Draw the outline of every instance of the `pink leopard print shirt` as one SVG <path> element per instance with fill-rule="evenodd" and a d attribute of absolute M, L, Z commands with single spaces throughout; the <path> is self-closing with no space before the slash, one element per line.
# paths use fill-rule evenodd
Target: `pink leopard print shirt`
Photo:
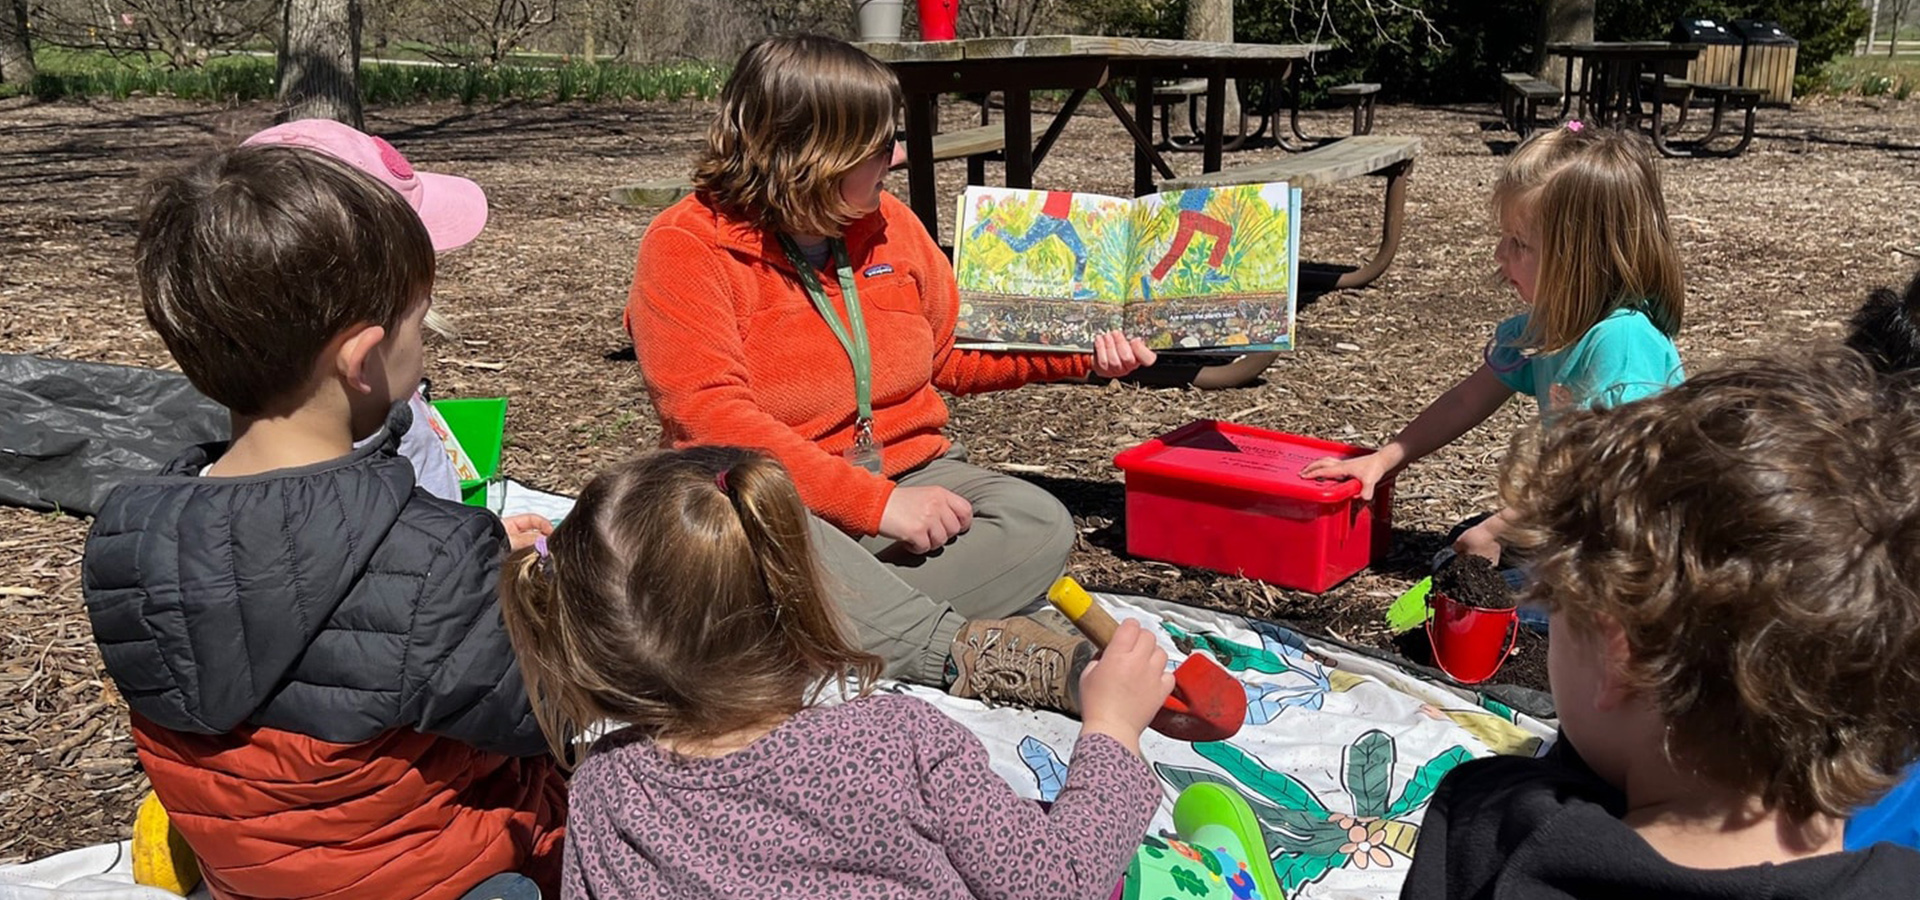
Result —
<path fill-rule="evenodd" d="M 974 735 L 921 699 L 881 695 L 805 711 L 741 751 L 715 760 L 674 758 L 628 729 L 602 738 L 572 781 L 564 877 L 565 898 L 991 898 L 1105 900 L 1149 826 L 1162 792 L 1148 766 L 1105 735 L 1083 737 L 1073 750 L 1068 780 L 1049 810 L 1018 796 L 989 767 L 988 753 Z"/>

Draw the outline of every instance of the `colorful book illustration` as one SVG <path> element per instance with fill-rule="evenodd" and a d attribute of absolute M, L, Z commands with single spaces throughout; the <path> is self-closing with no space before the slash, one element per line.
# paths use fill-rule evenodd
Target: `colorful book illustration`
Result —
<path fill-rule="evenodd" d="M 1130 199 L 1069 192 L 970 187 L 961 198 L 954 254 L 961 305 L 957 334 L 964 340 L 1007 349 L 1087 350 L 1096 334 L 1114 329 L 1145 338 L 1153 348 L 1289 349 L 1293 344 L 1300 191 L 1282 183 L 1187 189 Z"/>

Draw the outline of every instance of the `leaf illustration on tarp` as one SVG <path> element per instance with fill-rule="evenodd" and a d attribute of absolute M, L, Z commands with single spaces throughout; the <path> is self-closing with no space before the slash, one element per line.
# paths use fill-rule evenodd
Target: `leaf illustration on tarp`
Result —
<path fill-rule="evenodd" d="M 1436 788 L 1441 778 L 1460 764 L 1474 758 L 1464 747 L 1455 746 L 1439 754 L 1420 766 L 1407 782 L 1400 795 L 1386 811 L 1384 817 L 1392 819 L 1408 815 L 1425 804 Z"/>
<path fill-rule="evenodd" d="M 1379 817 L 1384 815 L 1388 807 L 1395 753 L 1395 740 L 1378 729 L 1365 732 L 1347 749 L 1344 782 L 1349 794 L 1353 797 L 1355 811 L 1358 816 Z"/>
<path fill-rule="evenodd" d="M 1295 854 L 1275 861 L 1275 873 L 1283 894 L 1290 898 L 1299 888 L 1318 880 L 1344 862 L 1345 857 L 1337 854 Z"/>
<path fill-rule="evenodd" d="M 1322 708 L 1326 692 L 1322 686 L 1311 684 L 1294 686 L 1243 682 L 1247 697 L 1247 712 L 1245 722 L 1250 725 L 1265 725 L 1270 723 L 1288 708 L 1318 710 Z"/>
<path fill-rule="evenodd" d="M 1022 738 L 1018 746 L 1018 753 L 1027 766 L 1034 774 L 1041 799 L 1050 802 L 1055 799 L 1064 785 L 1068 771 L 1052 747 L 1029 735 Z"/>
<path fill-rule="evenodd" d="M 1269 649 L 1299 658 L 1305 658 L 1311 651 L 1305 641 L 1297 632 L 1270 622 L 1255 620 L 1248 623 L 1249 627 L 1260 636 Z"/>
<path fill-rule="evenodd" d="M 1232 745 L 1222 742 L 1203 742 L 1192 744 L 1194 751 L 1278 807 L 1310 813 L 1315 817 L 1325 819 L 1328 815 L 1328 810 L 1309 789 L 1290 776 L 1271 769 Z"/>
<path fill-rule="evenodd" d="M 1500 717 L 1510 723 L 1518 723 L 1518 713 L 1510 706 L 1484 693 L 1477 693 L 1476 698 L 1479 705 L 1491 713 Z"/>
<path fill-rule="evenodd" d="M 1280 809 L 1265 802 L 1259 797 L 1249 795 L 1231 780 L 1212 772 L 1155 762 L 1153 768 L 1162 780 L 1172 787 L 1177 795 L 1193 784 L 1204 783 L 1219 784 L 1238 793 L 1253 810 L 1260 825 L 1263 840 L 1271 847 L 1279 846 L 1292 840 L 1303 840 L 1313 824 L 1307 815 L 1297 811 Z M 1277 829 L 1285 829 L 1288 833 L 1283 833 Z"/>
<path fill-rule="evenodd" d="M 1222 666 L 1230 671 L 1257 671 L 1270 674 L 1289 671 L 1292 667 L 1282 658 L 1268 650 L 1239 643 L 1217 635 L 1187 632 L 1170 623 L 1163 622 L 1163 627 L 1178 646 L 1191 652 L 1202 649 L 1209 651 Z"/>

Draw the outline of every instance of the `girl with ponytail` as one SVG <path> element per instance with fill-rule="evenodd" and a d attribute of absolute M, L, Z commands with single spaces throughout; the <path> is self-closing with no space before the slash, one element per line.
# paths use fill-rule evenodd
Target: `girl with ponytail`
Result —
<path fill-rule="evenodd" d="M 644 455 L 597 476 L 553 535 L 507 558 L 501 605 L 539 723 L 563 760 L 585 728 L 605 723 L 623 726 L 597 741 L 573 777 L 564 896 L 736 896 L 777 889 L 781 896 L 1105 897 L 1146 829 L 1161 796 L 1155 777 L 1139 756 L 1138 737 L 1172 687 L 1164 653 L 1131 621 L 1082 676 L 1083 726 L 1066 786 L 1049 810 L 1019 799 L 992 770 L 979 739 L 927 703 L 904 695 L 870 693 L 884 663 L 851 640 L 811 548 L 806 508 L 782 465 L 758 453 L 717 446 Z"/>

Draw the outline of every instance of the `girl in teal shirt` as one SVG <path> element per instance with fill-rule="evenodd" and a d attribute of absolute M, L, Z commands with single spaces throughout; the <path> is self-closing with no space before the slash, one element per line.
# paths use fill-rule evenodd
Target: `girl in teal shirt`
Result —
<path fill-rule="evenodd" d="M 1503 276 L 1530 309 L 1499 324 L 1476 371 L 1437 399 L 1378 452 L 1353 459 L 1320 459 L 1304 467 L 1303 477 L 1356 478 L 1369 500 L 1378 482 L 1486 421 L 1514 393 L 1532 394 L 1549 425 L 1556 411 L 1574 407 L 1611 406 L 1645 397 L 1679 381 L 1684 374 L 1671 338 L 1680 327 L 1684 302 L 1683 279 L 1651 147 L 1639 135 L 1573 124 L 1536 134 L 1512 153 L 1495 187 L 1492 205 L 1502 233 L 1494 255 Z M 1462 531 L 1453 549 L 1498 561 L 1508 513 L 1503 510 Z"/>

